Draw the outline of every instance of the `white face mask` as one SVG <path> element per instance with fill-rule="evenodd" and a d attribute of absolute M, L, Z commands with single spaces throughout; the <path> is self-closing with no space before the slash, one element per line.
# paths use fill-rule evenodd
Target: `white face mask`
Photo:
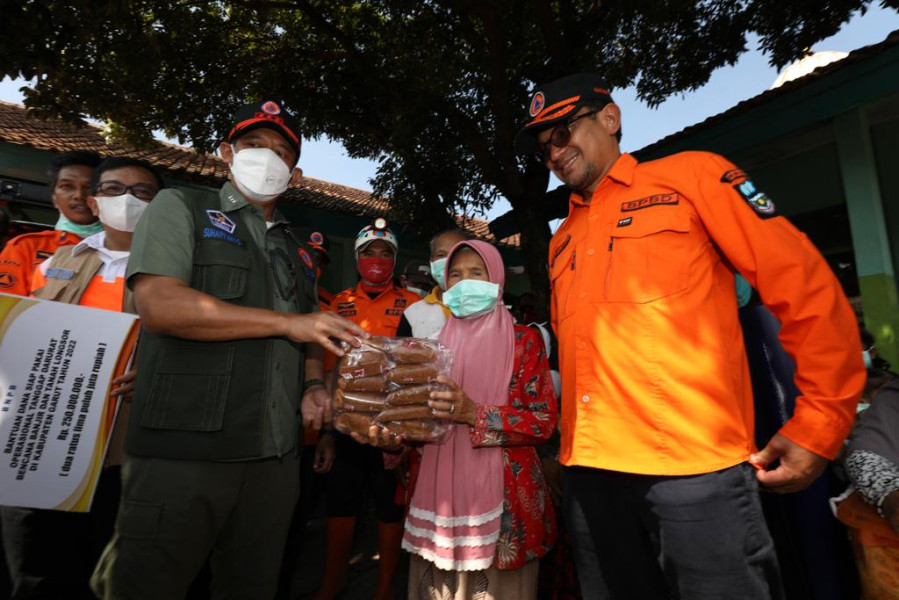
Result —
<path fill-rule="evenodd" d="M 109 227 L 120 231 L 133 232 L 139 219 L 149 204 L 130 194 L 126 194 L 118 196 L 95 196 L 98 205 L 100 222 Z"/>
<path fill-rule="evenodd" d="M 235 182 L 242 193 L 258 202 L 270 202 L 282 194 L 287 188 L 291 175 L 291 171 L 279 156 L 269 148 L 245 148 L 238 152 L 232 144 L 233 156 L 233 163 L 229 166 Z"/>

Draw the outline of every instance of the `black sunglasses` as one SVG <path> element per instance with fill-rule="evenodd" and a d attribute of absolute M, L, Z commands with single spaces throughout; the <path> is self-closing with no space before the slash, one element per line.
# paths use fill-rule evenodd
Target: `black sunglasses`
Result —
<path fill-rule="evenodd" d="M 159 190 L 154 186 L 140 183 L 129 186 L 114 180 L 102 181 L 97 185 L 95 193 L 104 196 L 120 196 L 130 191 L 136 197 L 141 200 L 146 201 L 151 201 Z"/>
<path fill-rule="evenodd" d="M 545 164 L 549 156 L 550 145 L 560 148 L 568 144 L 571 138 L 571 129 L 574 123 L 581 119 L 595 114 L 603 110 L 604 106 L 569 118 L 552 129 L 549 139 L 545 142 L 537 145 L 533 153 L 536 160 L 541 163 Z"/>

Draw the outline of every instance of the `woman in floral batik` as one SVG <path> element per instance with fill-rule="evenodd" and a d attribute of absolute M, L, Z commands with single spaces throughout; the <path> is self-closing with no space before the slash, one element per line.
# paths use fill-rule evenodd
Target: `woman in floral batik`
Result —
<path fill-rule="evenodd" d="M 405 526 L 403 548 L 412 553 L 409 587 L 409 598 L 503 599 L 525 600 L 536 597 L 539 558 L 550 549 L 555 538 L 555 516 L 535 446 L 546 442 L 556 427 L 558 411 L 542 340 L 537 330 L 517 324 L 501 302 L 505 271 L 499 252 L 490 244 L 476 240 L 457 243 L 447 259 L 445 303 L 453 312 L 438 339 L 453 351 L 452 379 L 440 378 L 449 391 L 433 392 L 430 404 L 436 416 L 457 422 L 445 443 L 424 445 Z"/>

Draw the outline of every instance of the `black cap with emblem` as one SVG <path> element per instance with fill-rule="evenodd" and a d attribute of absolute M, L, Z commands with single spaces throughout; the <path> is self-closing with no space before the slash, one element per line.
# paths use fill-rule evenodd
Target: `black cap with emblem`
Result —
<path fill-rule="evenodd" d="M 514 141 L 515 154 L 523 155 L 533 152 L 537 146 L 536 137 L 539 132 L 555 125 L 574 115 L 580 107 L 587 105 L 601 105 L 613 102 L 608 87 L 599 75 L 584 73 L 572 75 L 538 86 L 529 103 L 528 110 L 529 120 L 517 134 Z"/>
<path fill-rule="evenodd" d="M 260 128 L 272 129 L 282 135 L 293 148 L 298 158 L 301 138 L 299 123 L 296 118 L 279 103 L 269 100 L 265 100 L 244 105 L 236 113 L 233 120 L 233 125 L 227 137 L 227 142 L 232 143 L 240 136 L 250 131 Z"/>

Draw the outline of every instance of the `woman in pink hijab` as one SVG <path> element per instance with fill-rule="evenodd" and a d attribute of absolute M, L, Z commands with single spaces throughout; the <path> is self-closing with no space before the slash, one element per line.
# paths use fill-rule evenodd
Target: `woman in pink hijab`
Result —
<path fill-rule="evenodd" d="M 498 250 L 482 241 L 464 241 L 454 246 L 447 258 L 445 304 L 453 311 L 438 340 L 453 350 L 452 379 L 440 379 L 450 390 L 432 393 L 430 405 L 436 416 L 452 420 L 457 424 L 444 444 L 425 444 L 404 530 L 403 548 L 412 553 L 409 587 L 409 598 L 475 598 L 528 600 L 537 596 L 538 559 L 551 548 L 556 534 L 554 513 L 535 446 L 544 443 L 554 431 L 559 416 L 542 340 L 536 330 L 516 323 L 501 301 L 504 282 L 504 266 Z"/>

